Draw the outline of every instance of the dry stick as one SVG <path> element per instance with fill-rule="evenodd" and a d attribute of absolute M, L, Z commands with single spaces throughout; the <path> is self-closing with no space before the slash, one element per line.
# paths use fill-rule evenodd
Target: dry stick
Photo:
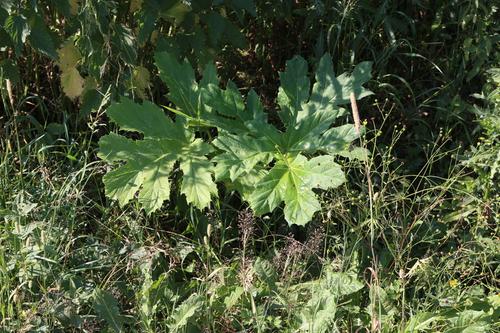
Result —
<path fill-rule="evenodd" d="M 14 99 L 12 89 L 12 84 L 10 79 L 6 79 L 6 86 L 9 99 L 9 101 L 13 110 L 15 110 L 14 105 Z"/>
<path fill-rule="evenodd" d="M 355 128 L 359 136 L 360 132 L 360 126 L 361 126 L 359 114 L 357 105 L 356 100 L 355 94 L 353 93 L 350 94 L 350 99 L 353 117 L 355 125 Z"/>
<path fill-rule="evenodd" d="M 370 216 L 370 245 L 372 256 L 373 264 L 373 268 L 369 268 L 375 276 L 377 276 L 376 267 L 376 259 L 373 245 L 374 241 L 373 214 L 373 190 L 371 178 L 370 166 L 368 160 L 368 155 L 366 152 L 365 161 L 365 173 L 366 175 L 369 194 Z M 352 113 L 354 121 L 355 129 L 359 136 L 361 132 L 361 124 L 360 120 L 358 107 L 356 102 L 356 98 L 354 93 L 350 93 L 350 98 Z M 376 332 L 380 331 L 380 324 L 375 314 L 374 308 L 372 308 L 372 314 L 373 316 L 371 326 L 371 332 Z"/>

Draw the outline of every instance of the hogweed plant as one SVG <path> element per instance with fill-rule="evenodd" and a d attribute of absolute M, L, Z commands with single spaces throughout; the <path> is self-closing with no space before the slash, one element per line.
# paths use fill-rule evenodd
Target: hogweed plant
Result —
<path fill-rule="evenodd" d="M 307 63 L 303 58 L 297 56 L 287 62 L 285 71 L 280 74 L 281 85 L 277 98 L 281 126 L 276 126 L 268 121 L 263 105 L 254 90 L 250 90 L 245 100 L 233 82 L 229 81 L 225 89 L 221 88 L 214 65 L 208 65 L 203 72 L 202 78 L 198 83 L 193 69 L 187 61 L 180 62 L 170 53 L 158 53 L 155 57 L 160 77 L 169 88 L 168 98 L 176 107 L 164 106 L 174 114 L 174 121 L 158 106 L 150 102 L 136 103 L 125 97 L 110 106 L 106 114 L 123 130 L 142 134 L 144 138 L 135 140 L 114 133 L 101 137 L 99 158 L 118 166 L 104 176 L 106 194 L 123 206 L 138 194 L 138 200 L 148 215 L 160 208 L 163 202 L 169 199 L 171 175 L 177 162 L 182 173 L 180 190 L 189 203 L 200 209 L 208 207 L 213 197 L 218 195 L 216 182 L 222 182 L 230 189 L 236 189 L 257 216 L 271 212 L 284 203 L 284 215 L 289 224 L 305 225 L 321 207 L 314 189 L 328 190 L 340 186 L 346 179 L 340 165 L 335 162 L 335 155 L 351 158 L 360 158 L 365 155 L 359 148 L 351 149 L 350 144 L 360 135 L 354 125 L 350 124 L 334 127 L 335 120 L 348 112 L 340 106 L 351 103 L 351 94 L 358 100 L 370 94 L 363 86 L 371 77 L 371 62 L 363 62 L 357 65 L 351 74 L 335 76 L 330 56 L 326 53 L 320 60 L 315 75 L 315 81 L 311 88 Z M 213 127 L 218 131 L 215 138 L 210 134 Z"/>

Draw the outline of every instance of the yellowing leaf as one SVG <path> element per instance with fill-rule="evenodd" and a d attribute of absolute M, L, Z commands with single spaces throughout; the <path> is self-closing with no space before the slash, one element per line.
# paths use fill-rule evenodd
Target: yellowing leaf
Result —
<path fill-rule="evenodd" d="M 156 43 L 158 39 L 159 34 L 158 30 L 154 30 L 151 34 L 150 41 L 151 43 L 156 44 Z"/>
<path fill-rule="evenodd" d="M 69 0 L 70 10 L 71 15 L 77 15 L 78 13 L 79 8 L 79 4 L 80 0 Z"/>
<path fill-rule="evenodd" d="M 161 14 L 166 18 L 170 17 L 175 19 L 176 24 L 181 24 L 187 14 L 191 11 L 191 7 L 189 5 L 179 1 L 178 3 L 170 8 L 166 11 Z"/>
<path fill-rule="evenodd" d="M 72 41 L 68 41 L 57 51 L 59 58 L 58 64 L 62 71 L 65 71 L 66 69 L 75 68 L 77 64 L 81 59 L 82 57 L 79 51 L 76 47 Z"/>
<path fill-rule="evenodd" d="M 74 99 L 78 97 L 82 94 L 84 87 L 84 80 L 81 76 L 76 68 L 72 68 L 63 72 L 61 76 L 61 85 L 65 94 L 70 98 Z"/>
<path fill-rule="evenodd" d="M 145 92 L 148 87 L 149 89 L 150 83 L 150 74 L 148 70 L 144 67 L 142 66 L 138 66 L 134 69 L 132 77 L 132 82 L 134 89 L 140 97 L 144 99 L 146 97 Z"/>
<path fill-rule="evenodd" d="M 136 11 L 140 10 L 142 6 L 143 0 L 131 0 L 129 9 L 130 13 L 134 13 Z"/>

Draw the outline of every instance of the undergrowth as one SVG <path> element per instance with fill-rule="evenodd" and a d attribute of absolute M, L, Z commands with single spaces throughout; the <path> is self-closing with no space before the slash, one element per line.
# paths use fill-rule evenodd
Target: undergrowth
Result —
<path fill-rule="evenodd" d="M 500 330 L 499 257 L 499 106 L 498 31 L 493 18 L 498 9 L 491 1 L 375 1 L 295 1 L 159 2 L 152 0 L 123 2 L 86 0 L 76 1 L 5 2 L 0 5 L 0 66 L 2 109 L 0 121 L 0 332 L 494 332 Z M 363 132 L 351 138 L 358 156 L 337 154 L 332 164 L 342 166 L 343 182 L 312 193 L 320 205 L 297 226 L 283 207 L 259 211 L 238 187 L 229 186 L 237 177 L 216 177 L 208 200 L 197 202 L 194 191 L 188 199 L 182 184 L 184 155 L 178 154 L 182 164 L 172 164 L 170 199 L 147 211 L 133 193 L 122 207 L 109 198 L 105 175 L 114 170 L 97 156 L 103 156 L 102 138 L 120 135 L 134 141 L 148 140 L 147 134 L 123 132 L 110 123 L 119 103 L 143 107 L 150 100 L 192 123 L 193 139 L 215 146 L 205 154 L 210 161 L 223 151 L 220 138 L 256 138 L 266 125 L 282 133 L 288 125 L 281 110 L 285 108 L 279 87 L 286 81 L 286 61 L 299 54 L 304 77 L 313 75 L 327 51 L 336 73 L 351 72 L 362 61 L 373 61 L 373 77 L 365 84 L 374 94 L 356 103 L 346 99 L 341 124 L 355 123 L 351 108 L 358 108 Z M 216 126 L 199 126 L 201 118 L 188 117 L 175 95 L 175 82 L 191 78 L 172 74 L 176 62 L 186 57 L 194 71 L 192 80 L 200 87 L 208 81 L 201 74 L 214 59 L 220 78 L 210 89 L 218 96 L 247 96 L 245 103 L 259 95 L 266 120 L 239 136 L 232 126 L 244 126 L 219 112 Z M 153 54 L 166 51 L 172 59 L 168 68 L 155 69 Z M 271 169 L 280 163 L 278 157 L 267 158 L 263 168 Z M 224 105 L 213 97 L 205 104 L 216 109 Z M 161 76 L 172 76 L 167 87 L 159 80 Z M 314 152 L 308 152 L 311 161 L 319 156 Z"/>

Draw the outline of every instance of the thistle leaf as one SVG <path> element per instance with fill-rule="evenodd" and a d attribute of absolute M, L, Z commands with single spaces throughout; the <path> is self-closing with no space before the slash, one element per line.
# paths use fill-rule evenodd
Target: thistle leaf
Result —
<path fill-rule="evenodd" d="M 204 302 L 202 296 L 196 294 L 192 294 L 191 296 L 184 301 L 175 309 L 173 313 L 170 317 L 168 327 L 171 332 L 176 332 L 187 325 L 190 319 L 195 316 L 199 309 L 203 306 Z"/>
<path fill-rule="evenodd" d="M 98 288 L 94 291 L 93 296 L 94 303 L 93 305 L 94 309 L 98 316 L 106 321 L 110 329 L 116 332 L 123 332 L 123 327 L 124 319 L 119 310 L 118 304 L 115 298 L 109 293 Z"/>

